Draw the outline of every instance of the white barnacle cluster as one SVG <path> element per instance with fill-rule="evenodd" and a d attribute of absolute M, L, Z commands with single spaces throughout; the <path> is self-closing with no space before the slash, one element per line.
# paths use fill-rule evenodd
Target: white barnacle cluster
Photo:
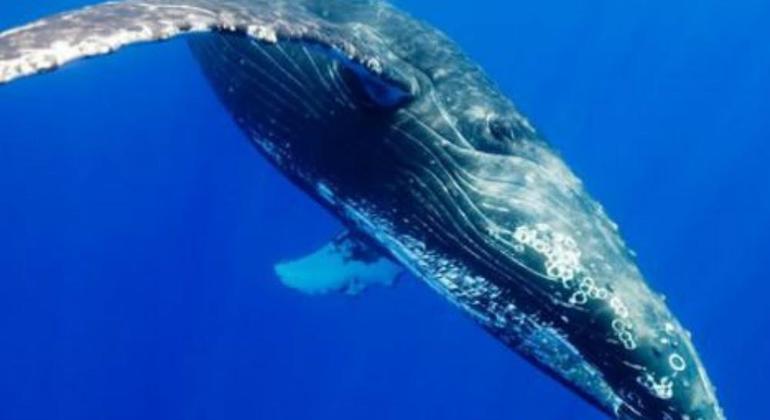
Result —
<path fill-rule="evenodd" d="M 249 25 L 246 29 L 247 34 L 252 37 L 260 41 L 273 44 L 278 42 L 278 36 L 277 31 L 273 28 L 268 26 L 260 25 Z"/>
<path fill-rule="evenodd" d="M 578 282 L 578 289 L 573 294 L 570 299 L 570 303 L 575 304 L 583 304 L 587 303 L 589 299 L 607 300 L 611 294 L 607 288 L 597 286 L 595 281 L 592 277 L 585 275 Z"/>
<path fill-rule="evenodd" d="M 520 247 L 529 247 L 546 258 L 545 268 L 548 278 L 555 281 L 561 281 L 565 288 L 573 289 L 576 276 L 581 269 L 580 264 L 581 254 L 574 239 L 569 236 L 555 231 L 547 224 L 539 224 L 535 226 L 521 225 L 515 231 L 513 237 Z"/>
<path fill-rule="evenodd" d="M 617 296 L 613 296 L 610 300 L 610 306 L 616 316 L 611 325 L 618 339 L 627 350 L 635 350 L 637 346 L 636 340 L 632 332 L 633 328 L 633 324 L 630 320 L 630 314 L 628 309 L 624 302 Z"/>
<path fill-rule="evenodd" d="M 637 377 L 637 382 L 651 392 L 655 396 L 660 399 L 667 400 L 672 398 L 674 394 L 673 387 L 673 382 L 670 377 L 664 376 L 658 380 L 652 373 L 645 373 L 644 375 Z"/>
<path fill-rule="evenodd" d="M 599 287 L 591 276 L 587 274 L 580 261 L 581 253 L 576 242 L 571 236 L 555 231 L 549 226 L 545 224 L 539 224 L 532 227 L 524 225 L 517 228 L 513 235 L 516 242 L 514 249 L 521 252 L 528 247 L 545 258 L 545 273 L 548 279 L 560 282 L 563 288 L 572 292 L 568 302 L 572 305 L 585 305 L 591 299 L 605 300 L 609 298 L 610 294 L 609 290 L 603 287 Z"/>
<path fill-rule="evenodd" d="M 658 398 L 666 400 L 672 398 L 674 394 L 675 380 L 681 373 L 687 370 L 688 365 L 684 357 L 679 352 L 671 352 L 667 358 L 668 366 L 671 370 L 670 375 L 662 376 L 658 380 L 654 374 L 647 372 L 637 377 L 637 382 L 650 392 L 650 394 Z M 676 328 L 672 323 L 665 323 L 665 330 L 666 334 L 673 336 Z M 669 343 L 667 338 L 665 342 Z"/>
<path fill-rule="evenodd" d="M 376 74 L 382 74 L 384 70 L 383 71 L 383 66 L 382 64 L 378 59 L 374 58 L 368 58 L 365 62 L 365 67 L 371 71 Z"/>
<path fill-rule="evenodd" d="M 616 338 L 625 349 L 634 351 L 637 347 L 637 343 L 633 333 L 633 324 L 630 320 L 630 310 L 619 296 L 614 295 L 605 287 L 600 286 L 581 264 L 581 252 L 575 240 L 569 235 L 556 231 L 546 224 L 538 224 L 534 226 L 524 225 L 518 227 L 513 235 L 515 241 L 514 248 L 517 252 L 522 252 L 526 249 L 531 249 L 545 258 L 545 274 L 549 280 L 560 282 L 563 288 L 571 293 L 568 301 L 569 305 L 578 306 L 585 305 L 592 300 L 609 301 L 609 305 L 613 312 L 614 318 L 611 325 Z"/>
<path fill-rule="evenodd" d="M 632 332 L 633 324 L 627 320 L 622 318 L 616 318 L 612 320 L 611 326 L 613 330 L 623 346 L 628 350 L 633 350 L 637 348 L 636 342 Z"/>

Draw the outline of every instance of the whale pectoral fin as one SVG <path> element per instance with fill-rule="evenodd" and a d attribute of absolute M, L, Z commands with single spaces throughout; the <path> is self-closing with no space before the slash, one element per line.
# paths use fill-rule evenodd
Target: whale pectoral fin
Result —
<path fill-rule="evenodd" d="M 375 285 L 389 286 L 395 283 L 404 270 L 398 265 L 348 232 L 345 232 L 326 245 L 309 255 L 293 261 L 277 264 L 274 269 L 282 282 L 289 287 L 308 294 L 325 294 L 333 292 L 340 292 L 352 295 L 358 294 L 370 286 Z"/>
<path fill-rule="evenodd" d="M 317 22 L 291 2 L 267 2 L 263 1 L 243 2 L 203 0 L 130 0 L 122 2 L 111 2 L 53 16 L 13 29 L 0 33 L 0 85 L 22 77 L 53 70 L 65 64 L 79 59 L 111 53 L 124 46 L 142 42 L 160 41 L 186 33 L 199 32 L 228 32 L 242 34 L 267 43 L 275 42 L 279 39 L 300 38 L 321 39 L 326 35 Z"/>

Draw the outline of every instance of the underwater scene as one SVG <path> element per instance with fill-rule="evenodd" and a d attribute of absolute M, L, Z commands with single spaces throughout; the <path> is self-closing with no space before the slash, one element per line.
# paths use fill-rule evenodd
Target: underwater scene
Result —
<path fill-rule="evenodd" d="M 770 260 L 770 3 L 758 0 L 721 1 L 409 0 L 131 0 L 98 4 L 97 0 L 0 1 L 0 420 L 190 419 L 415 420 L 770 419 L 770 325 L 768 267 Z"/>

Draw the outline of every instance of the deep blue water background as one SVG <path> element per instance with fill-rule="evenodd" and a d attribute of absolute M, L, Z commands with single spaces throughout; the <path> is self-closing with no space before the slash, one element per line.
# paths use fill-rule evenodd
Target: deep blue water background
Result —
<path fill-rule="evenodd" d="M 307 297 L 282 287 L 272 273 L 273 262 L 310 252 L 339 231 L 337 222 L 286 182 L 249 145 L 212 94 L 183 41 L 173 41 L 69 66 L 64 71 L 0 87 L 0 419 L 600 419 L 594 410 L 497 343 L 428 288 L 411 278 L 392 289 L 376 289 L 357 297 Z M 667 295 L 670 305 L 691 331 L 730 418 L 770 419 L 766 390 L 770 388 L 770 326 L 768 270 L 770 242 L 770 117 L 770 4 L 763 0 L 539 1 L 482 0 L 434 2 L 403 0 L 397 4 L 444 29 L 478 60 L 557 148 L 619 224 L 653 287 Z M 0 1 L 0 27 L 9 27 L 52 12 L 87 4 L 85 0 Z"/>

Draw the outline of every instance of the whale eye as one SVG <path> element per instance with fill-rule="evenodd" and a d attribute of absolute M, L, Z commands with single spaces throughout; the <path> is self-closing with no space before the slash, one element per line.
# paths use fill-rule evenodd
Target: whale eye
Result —
<path fill-rule="evenodd" d="M 480 150 L 490 153 L 497 154 L 508 154 L 516 147 L 520 146 L 524 140 L 532 137 L 526 127 L 515 119 L 511 118 L 503 117 L 497 114 L 492 114 L 487 116 L 481 128 L 482 134 L 478 142 Z"/>
<path fill-rule="evenodd" d="M 526 139 L 530 139 L 535 137 L 535 132 L 525 119 L 517 118 L 509 118 L 495 115 L 488 117 L 486 123 L 489 137 L 496 142 L 507 145 L 520 142 Z"/>
<path fill-rule="evenodd" d="M 501 118 L 497 117 L 490 117 L 487 122 L 488 131 L 495 140 L 502 142 L 508 142 L 514 140 L 514 129 L 512 124 L 505 120 Z"/>

